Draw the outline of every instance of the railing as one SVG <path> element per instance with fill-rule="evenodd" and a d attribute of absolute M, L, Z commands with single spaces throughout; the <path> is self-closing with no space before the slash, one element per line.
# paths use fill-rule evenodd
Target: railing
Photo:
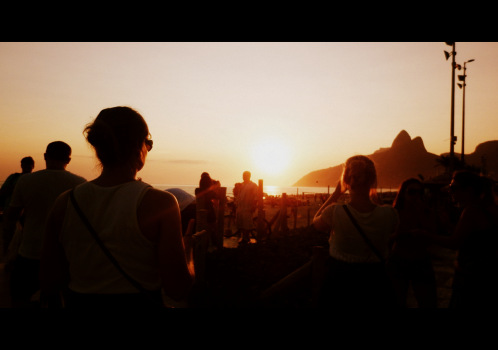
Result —
<path fill-rule="evenodd" d="M 209 227 L 207 223 L 207 210 L 203 206 L 201 201 L 197 202 L 196 231 L 194 238 L 194 261 L 196 273 L 196 286 L 201 292 L 206 280 L 206 255 L 210 248 L 222 249 L 225 223 L 225 212 L 227 204 L 226 197 L 226 187 L 221 187 L 219 191 L 219 204 L 217 210 L 217 221 L 215 227 Z M 328 255 L 327 249 L 323 247 L 313 247 L 313 254 L 309 261 L 273 285 L 262 293 L 260 297 L 262 303 L 269 302 L 294 286 L 305 278 L 311 277 L 311 301 L 313 306 L 317 305 L 321 287 L 326 274 L 326 262 Z M 293 228 L 297 228 L 297 214 L 299 206 L 307 207 L 307 226 L 311 225 L 313 213 L 310 206 L 299 202 L 297 196 L 289 197 L 286 193 L 282 194 L 275 212 L 270 220 L 266 220 L 265 204 L 263 198 L 263 181 L 259 179 L 259 194 L 257 210 L 257 229 L 256 238 L 257 242 L 268 235 L 264 230 L 271 229 L 272 237 L 282 237 L 289 233 L 287 210 L 290 208 L 293 219 Z M 308 204 L 310 203 L 309 199 L 314 198 L 315 210 L 322 204 L 317 202 L 317 194 L 301 193 L 303 202 L 308 196 Z M 320 202 L 325 201 L 322 194 L 319 198 Z"/>

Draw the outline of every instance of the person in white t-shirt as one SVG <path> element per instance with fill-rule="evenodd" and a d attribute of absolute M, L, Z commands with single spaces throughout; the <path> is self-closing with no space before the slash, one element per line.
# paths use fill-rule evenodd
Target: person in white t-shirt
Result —
<path fill-rule="evenodd" d="M 322 306 L 345 307 L 373 307 L 394 306 L 393 294 L 385 269 L 385 260 L 388 256 L 390 239 L 395 231 L 399 220 L 396 211 L 390 206 L 376 204 L 376 193 L 377 179 L 375 165 L 368 157 L 359 155 L 349 158 L 346 162 L 342 176 L 333 194 L 329 197 L 316 214 L 313 221 L 314 228 L 320 231 L 330 232 L 329 245 L 329 271 L 322 295 Z M 346 210 L 350 212 L 366 236 L 373 248 L 367 243 L 353 223 Z M 345 191 L 349 191 L 350 201 L 344 206 L 338 203 Z"/>
<path fill-rule="evenodd" d="M 13 263 L 10 279 L 11 298 L 14 307 L 29 306 L 30 299 L 39 289 L 39 270 L 43 238 L 48 214 L 57 197 L 63 192 L 74 187 L 79 184 L 86 182 L 85 178 L 67 171 L 66 168 L 71 159 L 71 148 L 66 142 L 56 141 L 49 144 L 44 155 L 46 165 L 46 169 L 23 175 L 17 182 L 6 216 L 4 224 L 4 235 L 12 237 L 16 224 L 22 214 L 24 217 L 23 227 L 18 250 L 18 254 Z"/>

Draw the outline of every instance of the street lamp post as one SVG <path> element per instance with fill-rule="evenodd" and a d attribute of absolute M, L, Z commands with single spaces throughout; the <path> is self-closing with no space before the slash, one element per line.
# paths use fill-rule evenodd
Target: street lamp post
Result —
<path fill-rule="evenodd" d="M 450 172 L 452 172 L 454 168 L 454 146 L 456 142 L 456 138 L 454 135 L 454 105 L 455 83 L 455 70 L 457 67 L 455 60 L 456 53 L 455 48 L 455 42 L 444 42 L 448 45 L 452 47 L 452 52 L 450 53 L 444 51 L 446 59 L 447 61 L 450 56 L 452 57 L 452 72 L 451 95 L 451 115 L 450 138 Z"/>
<path fill-rule="evenodd" d="M 464 151 L 465 129 L 465 98 L 466 76 L 466 63 L 469 63 L 475 61 L 474 59 L 469 59 L 471 60 L 466 61 L 463 66 L 464 71 L 463 75 L 459 75 L 458 78 L 462 83 L 457 85 L 463 90 L 462 116 L 462 141 L 461 160 L 462 164 L 464 164 Z"/>

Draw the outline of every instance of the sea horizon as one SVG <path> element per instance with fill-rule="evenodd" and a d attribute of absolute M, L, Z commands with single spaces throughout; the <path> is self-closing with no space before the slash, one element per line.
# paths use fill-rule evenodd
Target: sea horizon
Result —
<path fill-rule="evenodd" d="M 322 194 L 326 194 L 333 193 L 335 187 L 316 187 L 294 186 L 283 186 L 267 185 L 263 185 L 263 192 L 270 196 L 280 196 L 284 193 L 291 195 L 313 194 L 317 193 Z M 190 194 L 195 196 L 195 190 L 198 186 L 198 184 L 192 185 L 164 184 L 156 184 L 150 183 L 152 187 L 162 190 L 173 188 L 179 188 L 185 191 Z M 221 186 L 227 188 L 227 193 L 226 191 L 228 197 L 233 197 L 233 191 L 234 185 L 230 186 Z M 0 181 L 0 186 L 3 185 L 4 181 Z"/>
<path fill-rule="evenodd" d="M 284 192 L 288 195 L 293 195 L 312 194 L 318 193 L 319 194 L 328 194 L 334 191 L 335 187 L 316 187 L 294 186 L 285 186 L 263 185 L 263 192 L 270 196 L 281 196 Z M 195 195 L 195 190 L 198 186 L 198 184 L 194 185 L 161 184 L 150 184 L 154 187 L 162 190 L 166 190 L 172 188 L 179 188 L 183 190 L 192 195 Z M 227 188 L 226 193 L 228 197 L 233 197 L 233 190 L 234 186 L 221 186 Z"/>
<path fill-rule="evenodd" d="M 284 192 L 288 195 L 301 195 L 305 194 L 309 195 L 318 194 L 329 194 L 334 193 L 335 187 L 331 187 L 289 186 L 263 185 L 263 192 L 270 196 L 281 196 Z M 152 186 L 161 190 L 166 190 L 172 188 L 179 188 L 185 191 L 190 194 L 195 196 L 195 190 L 198 186 L 198 184 L 190 185 L 168 184 L 151 184 Z M 227 188 L 226 193 L 227 197 L 233 197 L 233 191 L 234 185 L 230 186 L 221 186 Z M 378 192 L 386 192 L 397 191 L 397 189 L 378 189 Z M 0 181 L 0 186 L 2 185 L 4 181 Z"/>
<path fill-rule="evenodd" d="M 330 194 L 334 192 L 335 187 L 331 187 L 289 186 L 263 185 L 263 192 L 270 196 L 281 196 L 284 192 L 288 195 L 301 195 L 306 194 L 310 195 L 317 194 Z M 190 185 L 168 184 L 151 184 L 152 186 L 161 190 L 166 190 L 172 188 L 179 188 L 185 191 L 190 194 L 195 196 L 195 190 L 198 186 L 198 184 Z M 233 197 L 233 191 L 234 185 L 230 186 L 221 186 L 227 188 L 226 193 L 227 197 Z M 396 191 L 396 189 L 378 189 L 379 192 L 385 192 Z M 0 181 L 0 186 L 2 185 L 4 181 Z"/>

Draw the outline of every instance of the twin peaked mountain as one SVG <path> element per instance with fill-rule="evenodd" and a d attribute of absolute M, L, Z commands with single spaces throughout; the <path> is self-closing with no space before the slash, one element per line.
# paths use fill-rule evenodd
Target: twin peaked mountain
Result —
<path fill-rule="evenodd" d="M 418 137 L 411 139 L 410 135 L 403 129 L 394 140 L 390 148 L 382 148 L 367 156 L 375 163 L 378 179 L 378 188 L 388 188 L 397 189 L 402 182 L 410 177 L 428 179 L 434 178 L 444 173 L 445 169 L 437 160 L 441 156 L 428 152 L 425 148 L 422 138 Z M 480 168 L 485 168 L 488 175 L 497 180 L 498 178 L 498 141 L 488 141 L 478 145 L 473 153 L 465 156 L 465 162 L 470 165 Z M 340 178 L 343 168 L 342 164 L 330 168 L 318 170 L 309 173 L 297 181 L 293 186 L 314 187 L 312 186 L 324 187 L 328 186 L 335 187 Z M 460 157 L 456 153 L 455 156 Z"/>

